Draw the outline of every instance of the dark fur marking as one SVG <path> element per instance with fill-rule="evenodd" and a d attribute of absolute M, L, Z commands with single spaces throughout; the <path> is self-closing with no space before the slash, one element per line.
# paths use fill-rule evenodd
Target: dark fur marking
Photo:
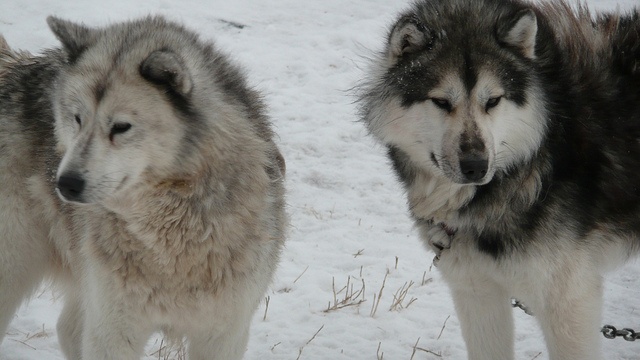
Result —
<path fill-rule="evenodd" d="M 478 236 L 477 240 L 478 242 L 478 248 L 479 250 L 488 254 L 495 258 L 502 256 L 506 252 L 505 243 L 509 241 L 504 239 L 499 235 L 497 234 L 483 234 Z"/>
<path fill-rule="evenodd" d="M 417 174 L 417 170 L 410 164 L 408 156 L 401 150 L 396 147 L 392 146 L 388 146 L 387 153 L 392 163 L 394 169 L 398 178 L 406 187 L 410 187 L 414 182 L 415 178 Z"/>
<path fill-rule="evenodd" d="M 30 59 L 24 63 L 15 64 L 13 69 L 5 74 L 0 79 L 0 112 L 4 114 L 9 118 L 20 119 L 21 136 L 29 138 L 28 142 L 34 145 L 29 149 L 33 154 L 27 158 L 45 162 L 48 165 L 41 165 L 30 163 L 25 165 L 26 169 L 39 166 L 47 167 L 49 174 L 48 178 L 54 183 L 55 175 L 60 159 L 55 151 L 49 151 L 45 149 L 54 149 L 54 127 L 53 110 L 50 95 L 54 81 L 66 60 L 66 55 L 61 51 L 46 51 L 43 56 Z M 54 185 L 50 187 L 53 194 Z"/>
<path fill-rule="evenodd" d="M 470 94 L 471 90 L 475 87 L 478 79 L 477 74 L 477 68 L 474 63 L 474 62 L 468 52 L 464 52 L 463 57 L 462 67 L 459 73 L 462 74 L 462 78 L 468 94 Z"/>
<path fill-rule="evenodd" d="M 97 83 L 94 89 L 94 93 L 97 104 L 98 103 L 103 99 L 106 93 L 107 87 L 103 84 L 105 83 Z"/>

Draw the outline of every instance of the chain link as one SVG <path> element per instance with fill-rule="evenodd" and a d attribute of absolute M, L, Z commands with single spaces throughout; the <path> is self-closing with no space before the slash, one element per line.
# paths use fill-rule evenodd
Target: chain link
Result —
<path fill-rule="evenodd" d="M 613 339 L 617 337 L 621 337 L 627 341 L 631 341 L 640 340 L 640 332 L 636 332 L 632 329 L 628 328 L 624 328 L 618 331 L 614 326 L 609 325 L 605 325 L 601 330 L 605 338 L 609 339 Z"/>
<path fill-rule="evenodd" d="M 627 341 L 631 341 L 640 340 L 640 332 L 637 332 L 632 329 L 628 328 L 624 328 L 620 330 L 611 325 L 605 325 L 601 330 L 604 337 L 608 339 L 614 339 L 617 337 L 621 337 Z M 513 308 L 519 308 L 529 315 L 533 315 L 531 311 L 525 306 L 525 304 L 516 299 L 512 298 L 511 302 Z"/>

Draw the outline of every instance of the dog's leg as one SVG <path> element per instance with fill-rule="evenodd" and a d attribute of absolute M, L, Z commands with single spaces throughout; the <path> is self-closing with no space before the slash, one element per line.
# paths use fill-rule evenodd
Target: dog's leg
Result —
<path fill-rule="evenodd" d="M 493 281 L 476 277 L 476 279 L 466 284 L 457 284 L 451 288 L 457 314 L 461 323 L 462 331 L 467 347 L 469 360 L 514 359 L 514 341 L 512 312 L 509 295 L 501 285 Z"/>
<path fill-rule="evenodd" d="M 202 331 L 188 335 L 189 345 L 189 360 L 206 360 L 211 359 L 211 354 L 215 354 L 215 360 L 240 360 L 245 352 L 249 337 L 249 332 L 250 318 L 243 316 L 238 316 L 232 324 L 225 328 L 214 331 Z"/>
<path fill-rule="evenodd" d="M 108 276 L 91 276 L 85 283 L 89 289 L 86 293 L 87 299 L 85 306 L 82 348 L 83 360 L 139 360 L 143 353 L 145 344 L 154 330 L 150 323 L 148 314 L 144 314 L 140 307 L 133 308 L 126 300 L 124 295 L 115 290 L 117 286 L 109 283 Z"/>
<path fill-rule="evenodd" d="M 583 269 L 564 269 L 550 279 L 550 285 L 544 293 L 544 300 L 533 310 L 541 325 L 549 352 L 549 359 L 554 360 L 562 360 L 579 359 L 584 360 L 601 359 L 599 326 L 601 325 L 602 293 L 602 277 L 591 268 L 587 268 L 588 260 L 581 261 L 577 259 L 565 261 L 565 264 L 579 264 Z"/>
<path fill-rule="evenodd" d="M 84 310 L 82 306 L 81 298 L 76 293 L 68 292 L 62 312 L 58 320 L 57 329 L 59 339 L 61 347 L 66 357 L 71 360 L 77 360 L 82 359 L 82 331 L 84 319 Z"/>
<path fill-rule="evenodd" d="M 507 360 L 514 359 L 514 329 L 513 318 L 509 292 L 507 287 L 488 275 L 493 263 L 493 259 L 484 259 L 486 256 L 460 246 L 454 241 L 452 248 L 443 252 L 438 267 L 443 277 L 450 287 L 456 310 L 461 326 L 464 339 L 467 347 L 469 360 Z"/>
<path fill-rule="evenodd" d="M 0 343 L 3 338 L 10 323 L 17 309 L 27 296 L 28 298 L 41 282 L 44 274 L 50 266 L 52 251 L 46 235 L 37 225 L 29 221 L 32 217 L 29 210 L 25 209 L 23 199 L 13 200 L 11 196 L 5 196 L 2 201 L 2 207 L 0 211 Z"/>
<path fill-rule="evenodd" d="M 124 311 L 124 308 L 112 305 L 107 308 L 104 307 L 99 310 L 93 307 L 87 309 L 85 322 L 83 332 L 83 340 L 82 345 L 83 359 L 100 360 L 139 360 L 143 353 L 146 342 L 152 333 L 151 329 L 144 326 L 145 322 L 141 317 L 136 316 L 129 311 Z"/>

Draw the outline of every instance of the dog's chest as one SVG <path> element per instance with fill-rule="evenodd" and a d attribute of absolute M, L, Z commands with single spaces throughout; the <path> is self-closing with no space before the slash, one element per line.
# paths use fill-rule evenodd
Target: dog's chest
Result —
<path fill-rule="evenodd" d="M 412 184 L 408 189 L 408 198 L 410 209 L 414 217 L 427 220 L 432 220 L 436 223 L 444 223 L 455 222 L 457 218 L 459 209 L 471 200 L 475 192 L 475 187 L 455 184 L 442 178 L 425 174 L 418 174 Z"/>
<path fill-rule="evenodd" d="M 214 296 L 226 286 L 237 273 L 234 263 L 235 258 L 242 256 L 230 248 L 225 246 L 223 241 L 216 241 L 212 234 L 199 231 L 190 233 L 188 229 L 173 229 L 169 226 L 145 232 L 144 236 L 135 235 L 124 226 L 105 225 L 87 239 L 88 253 L 96 258 L 100 271 L 121 291 L 154 301 L 159 304 L 201 299 L 203 297 Z"/>

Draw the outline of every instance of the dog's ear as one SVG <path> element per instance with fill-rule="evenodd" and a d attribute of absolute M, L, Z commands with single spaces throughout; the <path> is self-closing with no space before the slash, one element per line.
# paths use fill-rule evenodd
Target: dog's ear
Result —
<path fill-rule="evenodd" d="M 51 30 L 62 44 L 68 56 L 69 62 L 73 62 L 91 45 L 96 41 L 98 31 L 85 26 L 81 24 L 78 24 L 52 16 L 48 16 L 47 22 Z"/>
<path fill-rule="evenodd" d="M 393 63 L 397 62 L 403 55 L 413 53 L 424 48 L 428 48 L 433 41 L 433 37 L 431 33 L 423 23 L 414 15 L 405 15 L 398 20 L 391 31 L 388 40 L 388 47 L 387 49 L 389 60 Z"/>
<path fill-rule="evenodd" d="M 537 30 L 537 19 L 535 13 L 530 9 L 525 9 L 520 11 L 513 16 L 503 20 L 497 27 L 497 36 L 499 41 L 504 44 L 520 51 L 525 57 L 533 59 L 535 56 L 535 50 Z"/>
<path fill-rule="evenodd" d="M 176 54 L 170 51 L 164 50 L 159 50 L 151 53 L 140 65 L 140 73 L 142 77 L 151 82 L 156 84 L 168 86 L 174 91 L 184 97 L 188 96 L 192 89 L 193 83 L 187 68 L 181 58 Z"/>

